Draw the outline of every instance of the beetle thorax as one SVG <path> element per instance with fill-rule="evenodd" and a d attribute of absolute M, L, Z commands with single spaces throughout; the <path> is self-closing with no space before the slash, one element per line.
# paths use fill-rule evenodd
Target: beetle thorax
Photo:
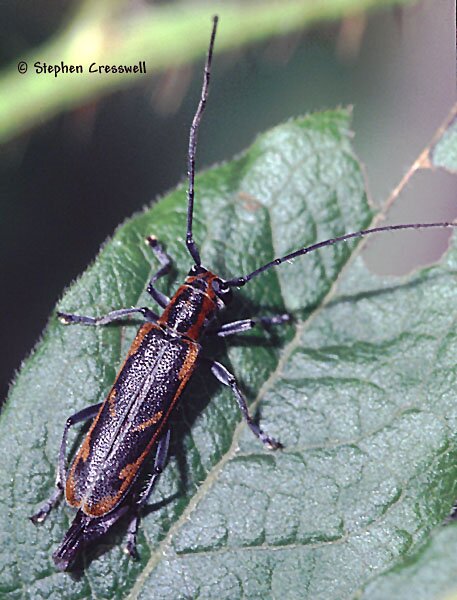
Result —
<path fill-rule="evenodd" d="M 164 327 L 196 341 L 202 336 L 206 327 L 214 318 L 218 312 L 224 308 L 224 304 L 218 297 L 213 286 L 213 282 L 220 279 L 210 272 L 205 270 L 197 275 L 189 275 L 186 279 L 184 284 L 180 286 L 161 316 L 158 323 Z"/>

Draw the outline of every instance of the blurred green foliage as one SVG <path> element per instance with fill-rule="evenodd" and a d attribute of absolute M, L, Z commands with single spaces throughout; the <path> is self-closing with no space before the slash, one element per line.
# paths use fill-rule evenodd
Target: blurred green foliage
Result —
<path fill-rule="evenodd" d="M 94 62 L 98 65 L 130 65 L 145 60 L 149 74 L 192 61 L 207 50 L 210 17 L 217 11 L 222 21 L 217 43 L 218 51 L 239 48 L 246 44 L 293 32 L 319 21 L 342 18 L 370 9 L 412 3 L 404 0 L 296 0 L 253 2 L 223 2 L 214 4 L 178 2 L 158 5 L 132 5 L 124 0 L 95 2 L 85 0 L 62 29 L 29 55 L 21 56 L 0 74 L 0 142 L 8 140 L 46 118 L 75 107 L 109 92 L 132 84 L 140 75 L 106 73 L 93 75 L 88 72 L 90 63 Z M 52 65 L 84 65 L 84 74 L 38 75 L 33 69 L 37 60 Z M 18 73 L 18 61 L 25 61 L 29 67 L 26 73 Z"/>

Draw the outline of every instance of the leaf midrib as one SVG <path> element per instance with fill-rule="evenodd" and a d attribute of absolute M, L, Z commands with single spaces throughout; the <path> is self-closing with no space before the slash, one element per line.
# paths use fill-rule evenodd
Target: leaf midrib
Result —
<path fill-rule="evenodd" d="M 239 440 L 245 424 L 243 420 L 237 424 L 234 431 L 232 443 L 227 451 L 208 473 L 206 479 L 202 482 L 182 513 L 168 531 L 166 535 L 156 547 L 127 597 L 127 600 L 136 600 L 148 578 L 165 553 L 166 548 L 170 546 L 176 532 L 187 522 L 190 515 L 218 479 L 219 474 L 227 463 L 234 458 L 237 453 Z M 361 239 L 340 269 L 332 285 L 327 293 L 309 314 L 306 320 L 298 322 L 294 336 L 291 341 L 286 344 L 277 363 L 276 367 L 262 385 L 255 399 L 249 406 L 250 410 L 254 412 L 269 389 L 273 387 L 283 370 L 285 364 L 292 353 L 298 345 L 303 333 L 331 300 L 335 295 L 338 283 L 341 277 L 352 262 L 359 254 L 366 240 Z M 380 218 L 382 213 L 379 213 L 373 217 L 370 227 Z M 286 303 L 280 278 L 278 277 L 283 303 Z M 269 209 L 267 209 L 270 220 L 270 231 L 273 231 L 271 225 L 271 215 Z"/>

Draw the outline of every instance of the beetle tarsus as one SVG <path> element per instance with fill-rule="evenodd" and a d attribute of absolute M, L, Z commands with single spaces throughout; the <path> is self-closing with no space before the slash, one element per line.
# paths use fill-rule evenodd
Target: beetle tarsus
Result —
<path fill-rule="evenodd" d="M 127 542 L 124 548 L 124 552 L 128 555 L 133 559 L 138 559 L 139 555 L 137 549 L 136 539 L 139 521 L 138 511 L 135 511 L 134 515 L 129 524 L 127 531 Z"/>
<path fill-rule="evenodd" d="M 38 511 L 29 517 L 30 521 L 36 525 L 41 524 L 46 520 L 49 514 L 52 510 L 58 503 L 63 493 L 62 486 L 58 484 L 51 495 L 46 502 L 42 504 Z"/>
<path fill-rule="evenodd" d="M 226 337 L 246 332 L 258 326 L 268 329 L 272 325 L 280 325 L 289 322 L 293 319 L 289 314 L 285 313 L 285 314 L 270 316 L 249 318 L 224 324 L 217 329 L 208 331 L 208 334 L 215 335 L 219 337 Z"/>
<path fill-rule="evenodd" d="M 275 439 L 276 438 L 271 438 L 267 436 L 264 442 L 263 443 L 265 444 L 266 448 L 272 450 L 282 449 L 285 447 L 284 446 L 280 441 Z"/>
<path fill-rule="evenodd" d="M 129 540 L 124 548 L 124 552 L 134 560 L 138 560 L 139 556 L 138 552 L 136 548 L 136 539 L 134 542 L 130 541 Z"/>
<path fill-rule="evenodd" d="M 62 324 L 69 324 L 73 321 L 72 320 L 70 317 L 73 315 L 69 315 L 65 313 L 59 312 L 57 312 L 57 316 L 59 320 Z"/>

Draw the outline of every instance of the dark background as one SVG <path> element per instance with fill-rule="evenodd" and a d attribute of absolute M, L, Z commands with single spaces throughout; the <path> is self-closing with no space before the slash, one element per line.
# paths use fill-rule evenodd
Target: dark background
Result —
<path fill-rule="evenodd" d="M 202 61 L 179 71 L 144 78 L 133 87 L 56 117 L 0 148 L 0 239 L 2 360 L 0 364 L 0 401 L 5 395 L 14 372 L 35 344 L 64 288 L 93 260 L 101 244 L 125 218 L 158 198 L 184 178 L 189 125 L 200 93 Z M 296 35 L 246 47 L 242 52 L 221 54 L 216 51 L 210 98 L 199 140 L 198 169 L 228 159 L 251 143 L 257 133 L 293 116 L 340 105 L 354 105 L 355 147 L 365 166 L 372 201 L 382 203 L 445 118 L 455 98 L 455 11 L 453 2 L 427 0 L 407 9 L 394 9 L 304 31 Z M 0 8 L 0 60 L 3 66 L 44 41 L 68 19 L 72 3 L 38 2 L 4 2 Z M 457 216 L 456 186 L 454 178 L 445 173 L 419 173 L 394 208 L 391 221 L 402 222 L 439 220 Z M 418 248 L 417 235 L 407 251 L 405 237 L 371 240 L 365 253 L 368 262 L 377 272 L 407 272 L 414 265 L 438 257 L 446 246 L 447 232 L 424 233 Z M 222 9 L 220 27 L 224 26 Z"/>

